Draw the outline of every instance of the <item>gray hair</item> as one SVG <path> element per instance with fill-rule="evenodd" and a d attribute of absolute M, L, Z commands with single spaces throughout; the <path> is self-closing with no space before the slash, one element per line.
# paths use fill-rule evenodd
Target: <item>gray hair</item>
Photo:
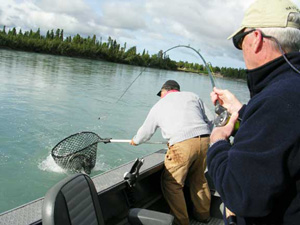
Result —
<path fill-rule="evenodd" d="M 257 28 L 260 30 L 266 35 L 272 36 L 273 37 L 277 39 L 285 53 L 291 52 L 300 51 L 300 30 L 296 28 L 288 27 L 284 27 L 286 28 Z M 290 13 L 288 19 L 289 22 L 292 22 L 300 25 L 300 13 Z M 272 42 L 273 48 L 278 49 L 276 42 Z"/>

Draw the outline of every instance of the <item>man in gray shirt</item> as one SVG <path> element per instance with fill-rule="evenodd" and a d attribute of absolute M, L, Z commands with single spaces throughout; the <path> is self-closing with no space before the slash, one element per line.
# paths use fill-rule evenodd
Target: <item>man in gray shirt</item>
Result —
<path fill-rule="evenodd" d="M 168 150 L 165 157 L 165 170 L 163 174 L 162 184 L 162 188 L 165 198 L 170 206 L 171 212 L 175 217 L 175 224 L 186 225 L 190 224 L 185 200 L 183 190 L 186 180 L 189 182 L 191 197 L 194 207 L 194 213 L 195 219 L 205 222 L 209 220 L 210 198 L 210 191 L 204 173 L 206 166 L 206 154 L 209 144 L 209 136 L 212 126 L 205 113 L 203 101 L 197 95 L 191 92 L 180 92 L 180 86 L 175 80 L 168 80 L 162 87 L 158 94 L 161 98 L 151 109 L 146 119 L 132 140 L 130 145 L 136 145 L 141 144 L 149 140 L 155 132 L 157 128 L 161 128 L 162 137 L 168 140 Z"/>

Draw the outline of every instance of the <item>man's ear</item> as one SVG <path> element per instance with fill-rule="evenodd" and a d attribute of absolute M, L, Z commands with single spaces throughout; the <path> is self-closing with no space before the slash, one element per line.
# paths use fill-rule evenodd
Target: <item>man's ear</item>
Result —
<path fill-rule="evenodd" d="M 253 33 L 254 37 L 253 42 L 253 48 L 255 53 L 257 53 L 262 49 L 263 43 L 263 35 L 261 31 L 259 30 L 255 30 Z"/>
<path fill-rule="evenodd" d="M 161 89 L 161 97 L 162 99 L 165 95 L 167 91 L 165 90 L 167 89 Z"/>

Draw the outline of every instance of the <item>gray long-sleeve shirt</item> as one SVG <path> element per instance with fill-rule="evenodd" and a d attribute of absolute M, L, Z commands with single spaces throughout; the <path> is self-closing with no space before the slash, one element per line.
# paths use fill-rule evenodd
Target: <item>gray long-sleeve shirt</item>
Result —
<path fill-rule="evenodd" d="M 152 108 L 143 124 L 139 129 L 133 140 L 136 144 L 140 144 L 149 140 L 158 128 L 161 128 L 161 131 L 163 138 L 167 139 L 170 145 L 201 135 L 211 133 L 212 123 L 208 119 L 205 113 L 203 102 L 197 95 L 191 92 L 174 92 L 168 94 L 157 102 Z"/>

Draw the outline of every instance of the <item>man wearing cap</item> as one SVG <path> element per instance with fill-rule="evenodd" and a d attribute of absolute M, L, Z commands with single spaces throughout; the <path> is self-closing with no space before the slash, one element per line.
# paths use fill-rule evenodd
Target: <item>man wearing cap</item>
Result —
<path fill-rule="evenodd" d="M 207 157 L 208 171 L 214 182 L 215 186 L 227 208 L 237 215 L 237 224 L 299 224 L 300 220 L 300 70 L 300 14 L 299 7 L 288 0 L 256 0 L 246 12 L 240 29 L 228 38 L 233 38 L 234 46 L 242 51 L 247 70 L 247 80 L 251 98 L 247 105 L 242 105 L 231 92 L 215 88 L 210 97 L 215 104 L 216 100 L 232 114 L 227 126 L 214 128 L 210 137 L 210 146 Z M 228 139 L 231 135 L 238 115 L 241 119 L 240 128 L 236 133 L 232 144 Z"/>
<path fill-rule="evenodd" d="M 165 157 L 165 170 L 162 176 L 162 188 L 165 198 L 170 206 L 171 212 L 175 217 L 175 224 L 185 225 L 189 225 L 189 220 L 183 189 L 186 179 L 189 183 L 191 197 L 194 207 L 194 215 L 196 220 L 203 221 L 209 221 L 210 198 L 210 191 L 204 173 L 206 166 L 206 155 L 208 147 L 212 123 L 208 119 L 205 113 L 203 101 L 195 94 L 190 92 L 180 92 L 180 86 L 175 80 L 168 80 L 162 87 L 158 94 L 161 98 L 151 109 L 146 119 L 130 143 L 133 145 L 138 145 L 150 139 L 155 132 L 157 128 L 161 128 L 162 137 L 168 140 L 168 150 Z"/>

